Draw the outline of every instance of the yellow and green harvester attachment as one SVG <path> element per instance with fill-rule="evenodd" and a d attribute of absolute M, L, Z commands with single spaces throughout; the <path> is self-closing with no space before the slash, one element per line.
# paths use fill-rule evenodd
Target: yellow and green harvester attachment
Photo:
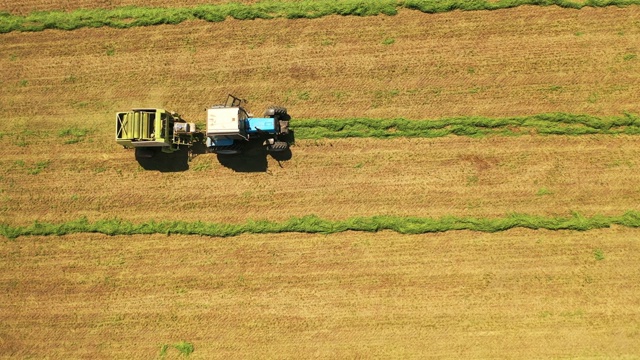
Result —
<path fill-rule="evenodd" d="M 116 115 L 116 142 L 126 148 L 161 148 L 162 152 L 170 153 L 178 150 L 180 145 L 185 145 L 190 146 L 193 142 L 193 135 L 196 133 L 195 124 L 186 122 L 177 114 L 163 109 L 151 108 L 137 108 L 127 112 L 118 112 Z"/>

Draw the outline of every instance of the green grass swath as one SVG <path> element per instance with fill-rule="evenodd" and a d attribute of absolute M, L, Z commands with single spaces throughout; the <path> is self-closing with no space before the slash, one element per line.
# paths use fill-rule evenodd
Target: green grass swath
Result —
<path fill-rule="evenodd" d="M 348 119 L 311 119 L 293 120 L 291 126 L 295 132 L 296 139 L 346 138 L 351 137 L 369 137 L 380 138 L 403 137 L 440 137 L 449 135 L 470 136 L 477 137 L 491 135 L 513 136 L 528 134 L 557 135 L 618 134 L 636 135 L 640 133 L 640 117 L 628 113 L 623 116 L 613 117 L 598 117 L 586 115 L 577 115 L 557 113 L 521 117 L 499 118 L 473 117 L 460 117 L 435 120 L 379 119 L 356 118 Z"/>
<path fill-rule="evenodd" d="M 178 8 L 158 8 L 130 6 L 113 9 L 79 9 L 68 12 L 58 11 L 35 12 L 25 16 L 15 15 L 5 12 L 0 12 L 0 33 L 15 31 L 41 31 L 47 29 L 73 30 L 84 27 L 106 27 L 123 28 L 164 24 L 177 24 L 188 20 L 199 19 L 212 22 L 219 22 L 229 18 L 244 20 L 282 18 L 317 18 L 331 15 L 354 16 L 396 15 L 400 8 L 417 10 L 427 13 L 438 13 L 456 10 L 468 11 L 505 9 L 524 5 L 545 6 L 553 5 L 568 8 L 572 8 L 640 5 L 640 0 L 587 0 L 583 2 L 576 2 L 568 0 L 502 0 L 495 2 L 483 0 L 350 0 L 306 0 L 290 2 L 282 2 L 271 0 L 266 0 L 251 4 L 231 3 Z"/>
<path fill-rule="evenodd" d="M 320 218 L 312 215 L 292 218 L 283 222 L 263 221 L 251 221 L 241 224 L 226 224 L 198 222 L 171 221 L 136 223 L 114 219 L 91 222 L 84 218 L 59 224 L 40 222 L 35 222 L 29 226 L 13 226 L 6 224 L 0 224 L 0 235 L 13 240 L 21 236 L 39 236 L 64 235 L 78 233 L 98 233 L 110 235 L 162 234 L 198 235 L 220 237 L 236 236 L 244 233 L 257 234 L 268 234 L 294 232 L 327 234 L 351 231 L 375 232 L 385 230 L 389 230 L 404 234 L 419 234 L 441 232 L 456 230 L 468 230 L 484 232 L 497 232 L 515 228 L 559 230 L 573 230 L 584 231 L 609 227 L 613 225 L 617 225 L 636 228 L 640 226 L 640 212 L 631 211 L 619 216 L 599 216 L 585 217 L 574 212 L 570 217 L 547 217 L 518 214 L 514 214 L 499 218 L 470 218 L 456 217 L 428 218 L 385 216 L 359 217 L 334 221 Z"/>

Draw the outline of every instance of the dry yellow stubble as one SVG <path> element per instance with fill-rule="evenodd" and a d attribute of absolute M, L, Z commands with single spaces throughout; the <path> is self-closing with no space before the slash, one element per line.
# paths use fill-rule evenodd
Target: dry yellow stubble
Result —
<path fill-rule="evenodd" d="M 210 154 L 196 157 L 185 172 L 167 173 L 142 170 L 131 153 L 113 144 L 113 112 L 136 106 L 166 107 L 183 113 L 189 120 L 204 122 L 204 107 L 221 101 L 228 91 L 249 99 L 256 114 L 272 103 L 287 106 L 292 117 L 405 117 L 415 119 L 460 115 L 509 116 L 558 111 L 607 115 L 638 111 L 638 7 L 570 10 L 525 7 L 502 11 L 428 15 L 404 10 L 396 17 L 346 18 L 334 16 L 317 20 L 229 21 L 218 24 L 199 22 L 127 30 L 85 29 L 71 32 L 13 33 L 0 35 L 0 102 L 5 118 L 0 124 L 0 221 L 13 224 L 113 217 L 136 221 L 180 219 L 239 223 L 251 218 L 279 220 L 313 213 L 331 219 L 377 215 L 494 217 L 516 212 L 547 216 L 579 213 L 614 215 L 638 208 L 637 139 L 623 136 L 540 137 L 535 134 L 513 138 L 369 139 L 301 141 L 293 148 L 293 158 L 280 165 L 266 157 L 267 172 L 237 173 Z M 638 355 L 638 230 L 614 228 L 581 233 L 516 230 L 495 234 L 464 232 L 407 236 L 392 233 L 317 235 L 247 235 L 226 239 L 176 236 L 111 237 L 92 235 L 2 240 L 0 268 L 0 357 L 103 358 L 150 358 L 159 355 L 162 345 L 188 341 L 196 346 L 192 358 L 237 357 L 421 357 L 477 358 L 632 357 Z M 93 130 L 83 141 L 65 146 L 57 131 L 74 126 Z M 19 6 L 14 2 L 8 10 L 22 12 L 60 8 L 58 3 Z"/>
<path fill-rule="evenodd" d="M 286 106 L 294 117 L 378 117 L 435 118 L 460 115 L 505 116 L 558 112 L 618 115 L 625 111 L 637 112 L 638 72 L 637 46 L 639 7 L 571 10 L 554 7 L 527 7 L 489 12 L 459 12 L 431 15 L 405 10 L 396 16 L 358 17 L 331 16 L 313 20 L 231 20 L 220 23 L 190 22 L 182 24 L 118 30 L 109 28 L 3 34 L 1 46 L 0 73 L 5 89 L 3 107 L 21 123 L 58 123 L 72 119 L 81 120 L 86 114 L 106 116 L 115 110 L 139 106 L 165 107 L 180 112 L 193 122 L 204 118 L 203 107 L 223 101 L 228 91 L 247 98 L 257 114 L 272 103 Z"/>
<path fill-rule="evenodd" d="M 228 239 L 179 236 L 128 236 L 78 235 L 59 237 L 24 237 L 3 244 L 0 251 L 1 357 L 103 358 L 152 358 L 159 355 L 162 345 L 185 341 L 194 345 L 193 359 L 276 357 L 292 358 L 309 357 L 478 358 L 632 357 L 639 353 L 638 255 L 637 230 L 618 228 L 588 232 L 513 230 L 492 235 L 464 231 L 411 236 L 385 232 L 373 234 L 346 233 L 327 236 L 298 234 L 268 235 L 245 235 Z M 167 354 L 177 356 L 175 349 Z"/>
<path fill-rule="evenodd" d="M 279 163 L 268 154 L 227 158 L 209 154 L 198 155 L 188 163 L 186 156 L 177 160 L 187 171 L 169 172 L 146 170 L 135 160 L 134 151 L 118 148 L 108 136 L 89 135 L 87 139 L 75 144 L 54 144 L 62 139 L 54 136 L 22 146 L 12 144 L 10 136 L 3 139 L 5 153 L 1 163 L 0 221 L 16 225 L 26 225 L 35 221 L 61 222 L 86 217 L 91 220 L 117 217 L 128 221 L 171 220 L 241 223 L 251 219 L 265 219 L 276 221 L 313 214 L 333 220 L 362 216 L 384 215 L 434 217 L 448 216 L 491 218 L 516 213 L 544 216 L 568 216 L 574 211 L 586 216 L 597 215 L 618 216 L 629 210 L 639 210 L 640 192 L 637 173 L 639 150 L 634 136 L 533 136 L 472 138 L 454 137 L 431 139 L 357 139 L 300 141 L 292 149 L 292 159 Z M 99 150 L 97 143 L 110 143 Z M 46 165 L 36 172 L 39 163 Z"/>

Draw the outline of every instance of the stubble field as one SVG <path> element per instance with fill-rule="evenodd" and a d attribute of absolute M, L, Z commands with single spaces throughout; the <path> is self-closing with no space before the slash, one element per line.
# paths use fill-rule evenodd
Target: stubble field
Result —
<path fill-rule="evenodd" d="M 159 355 L 162 345 L 187 341 L 195 345 L 191 358 L 306 358 L 383 357 L 390 358 L 541 358 L 560 357 L 587 358 L 634 357 L 638 352 L 638 284 L 638 231 L 621 228 L 584 232 L 512 230 L 496 234 L 461 232 L 409 236 L 392 233 L 319 235 L 287 234 L 276 237 L 248 235 L 224 239 L 190 236 L 130 236 L 78 235 L 55 238 L 32 237 L 3 245 L 3 355 L 16 357 L 87 358 L 152 358 Z M 180 352 L 170 347 L 166 357 L 177 358 Z"/>
<path fill-rule="evenodd" d="M 285 105 L 295 119 L 403 118 L 417 120 L 461 116 L 507 117 L 557 112 L 609 116 L 638 113 L 640 7 L 567 9 L 525 6 L 506 10 L 427 14 L 403 9 L 395 16 L 202 22 L 123 29 L 103 28 L 0 34 L 0 102 L 4 119 L 0 124 L 0 223 L 21 227 L 37 222 L 61 223 L 85 217 L 90 221 L 116 218 L 133 222 L 180 220 L 236 224 L 254 220 L 282 221 L 311 214 L 330 221 L 383 215 L 429 218 L 455 217 L 498 218 L 516 213 L 542 217 L 617 215 L 639 210 L 637 135 L 544 136 L 532 131 L 509 136 L 414 138 L 298 139 L 290 159 L 280 162 L 260 151 L 231 160 L 208 154 L 174 156 L 175 168 L 137 162 L 132 152 L 118 148 L 113 140 L 115 112 L 138 106 L 166 107 L 179 112 L 192 122 L 204 123 L 204 107 L 221 102 L 229 92 L 246 98 L 256 115 L 271 104 Z M 235 357 L 304 357 L 591 358 L 634 357 L 640 354 L 637 228 L 615 227 L 582 232 L 515 229 L 496 233 L 453 231 L 435 234 L 403 235 L 392 232 L 319 234 L 248 234 L 227 238 L 159 234 L 109 237 L 101 234 L 2 238 L 0 269 L 0 357 L 13 358 L 132 358 L 179 357 L 175 344 L 193 344 L 192 358 Z M 0 9 L 15 13 L 66 8 L 59 4 L 15 2 Z"/>

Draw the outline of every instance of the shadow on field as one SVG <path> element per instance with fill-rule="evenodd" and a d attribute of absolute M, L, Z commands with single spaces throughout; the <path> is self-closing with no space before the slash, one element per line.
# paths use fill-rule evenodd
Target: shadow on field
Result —
<path fill-rule="evenodd" d="M 282 167 L 282 162 L 289 161 L 292 157 L 292 153 L 290 148 L 280 152 L 268 152 L 261 142 L 257 141 L 251 141 L 244 146 L 241 154 L 231 155 L 225 155 L 217 154 L 217 157 L 220 164 L 237 172 L 266 172 L 268 168 L 268 160 L 267 156 L 270 156 L 277 161 L 280 167 Z"/>
<path fill-rule="evenodd" d="M 189 169 L 189 151 L 187 148 L 183 148 L 170 154 L 164 153 L 158 148 L 135 148 L 135 157 L 141 167 L 147 170 L 153 170 L 163 172 L 181 172 Z"/>
<path fill-rule="evenodd" d="M 245 144 L 240 154 L 228 155 L 217 154 L 217 158 L 220 164 L 237 172 L 266 172 L 268 167 L 267 162 L 267 152 L 263 145 L 259 142 L 253 141 Z"/>
<path fill-rule="evenodd" d="M 189 170 L 189 164 L 190 160 L 199 155 L 209 153 L 204 141 L 195 141 L 189 149 L 185 147 L 178 150 L 172 153 L 164 153 L 158 148 L 135 148 L 135 157 L 140 166 L 146 170 L 153 170 L 163 172 L 180 172 Z M 237 172 L 266 172 L 268 168 L 268 160 L 267 156 L 271 156 L 282 168 L 282 162 L 286 162 L 292 158 L 292 153 L 290 148 L 279 152 L 268 152 L 261 141 L 251 141 L 243 145 L 241 154 L 231 155 L 225 155 L 217 154 L 217 158 L 220 164 Z M 290 144 L 294 144 L 293 132 L 291 132 L 287 140 Z"/>
<path fill-rule="evenodd" d="M 204 140 L 199 140 L 201 141 L 194 142 L 191 147 L 191 156 L 192 158 L 198 155 L 208 153 L 206 144 L 205 144 Z"/>

